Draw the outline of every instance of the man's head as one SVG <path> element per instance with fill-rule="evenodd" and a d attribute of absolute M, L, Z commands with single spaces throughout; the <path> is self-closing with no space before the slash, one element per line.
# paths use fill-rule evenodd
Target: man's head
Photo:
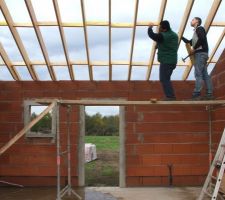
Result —
<path fill-rule="evenodd" d="M 202 22 L 201 18 L 197 17 L 194 17 L 191 22 L 191 26 L 194 27 L 200 26 Z"/>
<path fill-rule="evenodd" d="M 159 32 L 160 31 L 161 32 L 165 32 L 170 30 L 170 25 L 168 21 L 166 20 L 164 20 L 160 22 Z"/>

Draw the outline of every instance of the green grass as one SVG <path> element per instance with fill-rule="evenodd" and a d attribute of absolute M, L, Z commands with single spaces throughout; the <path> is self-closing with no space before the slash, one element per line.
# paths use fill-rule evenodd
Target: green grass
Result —
<path fill-rule="evenodd" d="M 85 136 L 85 143 L 92 143 L 96 145 L 97 152 L 99 150 L 107 150 L 118 151 L 119 149 L 119 136 Z"/>
<path fill-rule="evenodd" d="M 119 184 L 119 166 L 118 168 L 119 162 L 119 136 L 85 136 L 85 143 L 92 143 L 96 145 L 97 155 L 97 160 L 95 160 L 85 164 L 85 185 L 88 186 L 118 186 Z"/>

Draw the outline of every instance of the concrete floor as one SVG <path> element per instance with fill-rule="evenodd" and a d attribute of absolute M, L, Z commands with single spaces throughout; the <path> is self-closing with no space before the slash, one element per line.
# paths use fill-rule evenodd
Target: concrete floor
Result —
<path fill-rule="evenodd" d="M 92 188 L 93 190 L 103 192 L 101 193 L 106 193 L 110 194 L 120 200 L 171 200 L 196 200 L 199 194 L 200 194 L 201 188 L 197 187 L 150 187 L 140 188 L 134 187 L 136 188 L 129 188 L 101 187 L 99 188 Z"/>
<path fill-rule="evenodd" d="M 81 196 L 82 196 L 83 200 L 196 200 L 200 192 L 201 188 L 197 187 L 145 187 L 139 188 L 135 187 L 130 188 L 108 187 L 87 187 L 85 188 L 80 188 L 75 191 Z M 0 187 L 0 199 L 3 200 L 56 200 L 56 187 L 41 187 L 37 188 L 29 187 L 24 188 L 10 187 Z M 65 196 L 62 200 L 74 200 L 78 199 L 74 196 L 70 197 Z"/>

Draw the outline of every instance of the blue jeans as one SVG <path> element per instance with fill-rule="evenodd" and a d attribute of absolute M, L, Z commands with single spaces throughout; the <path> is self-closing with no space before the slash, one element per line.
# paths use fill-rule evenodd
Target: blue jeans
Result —
<path fill-rule="evenodd" d="M 170 80 L 173 70 L 176 68 L 176 64 L 162 64 L 161 62 L 160 67 L 160 72 L 159 76 L 160 74 L 160 79 L 163 89 L 164 93 L 166 97 L 171 98 L 175 97 L 175 96 L 172 84 Z"/>
<path fill-rule="evenodd" d="M 212 95 L 212 82 L 210 76 L 208 75 L 207 68 L 208 53 L 204 52 L 199 52 L 195 54 L 195 58 L 194 69 L 195 69 L 194 73 L 196 81 L 195 82 L 195 86 L 193 94 L 193 96 L 199 96 L 202 88 L 202 81 L 204 80 L 206 88 L 206 94 L 211 95 Z"/>

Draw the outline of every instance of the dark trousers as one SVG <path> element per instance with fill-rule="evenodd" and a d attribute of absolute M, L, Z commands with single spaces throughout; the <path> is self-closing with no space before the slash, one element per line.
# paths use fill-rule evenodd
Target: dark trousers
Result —
<path fill-rule="evenodd" d="M 160 67 L 160 81 L 162 85 L 165 96 L 169 98 L 174 97 L 175 97 L 174 91 L 173 88 L 171 81 L 170 81 L 173 70 L 176 68 L 176 64 L 162 64 L 161 62 Z"/>

